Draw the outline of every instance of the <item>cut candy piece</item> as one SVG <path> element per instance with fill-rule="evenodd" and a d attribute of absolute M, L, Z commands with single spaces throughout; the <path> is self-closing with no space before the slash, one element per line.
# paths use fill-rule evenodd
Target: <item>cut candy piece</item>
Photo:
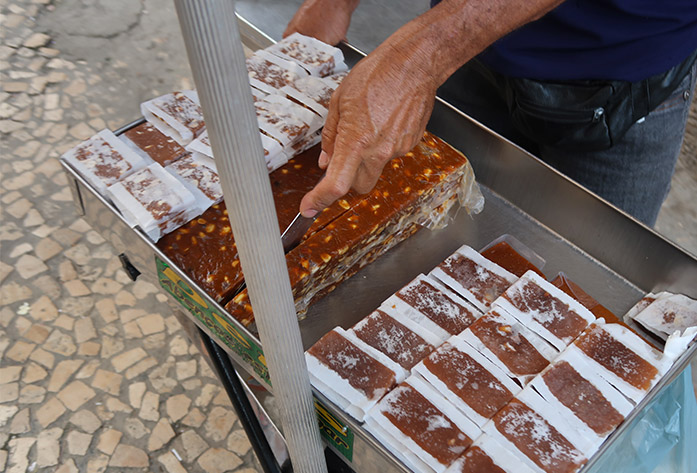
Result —
<path fill-rule="evenodd" d="M 568 422 L 569 418 L 552 409 L 550 403 L 543 398 L 531 385 L 529 385 L 516 395 L 516 400 L 524 403 L 533 410 L 565 438 L 579 451 L 587 458 L 590 458 L 599 445 L 595 436 L 588 437 L 585 429 L 577 430 L 575 425 Z"/>
<path fill-rule="evenodd" d="M 268 47 L 266 51 L 284 58 L 298 63 L 313 76 L 326 76 L 347 70 L 342 51 L 314 38 L 297 33 L 293 33 L 279 42 Z"/>
<path fill-rule="evenodd" d="M 507 240 L 511 239 L 513 243 L 518 241 L 509 235 L 506 235 L 496 240 L 502 240 L 497 243 L 492 244 L 485 249 L 481 251 L 480 254 L 518 277 L 522 277 L 525 272 L 531 270 L 543 277 L 545 276 L 538 267 L 519 253 Z M 538 257 L 537 260 L 541 260 L 543 265 L 545 261 Z M 519 245 L 523 244 L 518 242 Z"/>
<path fill-rule="evenodd" d="M 672 294 L 668 292 L 661 292 L 657 294 L 648 293 L 641 299 L 624 315 L 623 320 L 626 324 L 632 323 L 634 318 L 642 311 L 652 303 L 657 300 L 664 298 L 670 297 Z"/>
<path fill-rule="evenodd" d="M 572 341 L 596 318 L 585 307 L 532 271 L 528 271 L 525 275 L 505 291 L 502 296 L 495 301 L 492 305 L 512 315 L 527 327 L 545 339 L 561 352 Z"/>
<path fill-rule="evenodd" d="M 459 336 L 500 367 L 510 376 L 516 379 L 523 385 L 544 369 L 559 354 L 554 348 L 537 335 L 526 328 L 513 317 L 503 312 L 491 311 L 479 319 Z"/>
<path fill-rule="evenodd" d="M 284 59 L 272 54 L 265 50 L 258 50 L 249 58 L 246 61 L 250 84 L 254 87 L 269 94 L 278 93 L 278 90 L 287 85 L 291 84 L 296 80 L 309 74 L 294 62 Z"/>
<path fill-rule="evenodd" d="M 602 318 L 608 323 L 622 323 L 619 318 L 588 294 L 579 286 L 572 281 L 562 272 L 560 272 L 551 283 L 553 285 L 579 302 L 598 318 Z"/>
<path fill-rule="evenodd" d="M 366 416 L 366 429 L 381 440 L 385 441 L 386 447 L 412 467 L 417 467 L 419 471 L 430 471 L 443 472 L 481 433 L 480 429 L 464 416 L 430 386 L 416 377 L 412 376 L 382 399 Z M 413 454 L 420 462 L 409 461 Z M 430 470 L 423 468 L 424 463 Z"/>
<path fill-rule="evenodd" d="M 108 188 L 108 193 L 115 204 L 132 226 L 138 225 L 151 238 L 156 241 L 163 235 L 182 225 L 195 216 L 189 213 L 189 209 L 195 209 L 195 196 L 187 188 L 157 163 L 154 163 L 132 174 Z"/>
<path fill-rule="evenodd" d="M 484 432 L 467 450 L 464 455 L 454 462 L 446 471 L 446 473 L 538 473 L 543 471 L 537 467 L 533 468 L 529 465 L 520 461 L 517 457 L 486 434 Z"/>
<path fill-rule="evenodd" d="M 136 171 L 145 167 L 149 163 L 130 148 L 110 131 L 105 129 L 67 152 L 61 157 L 67 162 L 102 195 L 106 195 L 107 187 L 113 184 Z"/>
<path fill-rule="evenodd" d="M 566 350 L 581 352 L 597 372 L 623 394 L 635 403 L 639 402 L 669 368 L 672 362 L 627 328 L 617 324 L 608 324 L 594 323 Z M 561 355 L 559 359 L 566 360 L 566 352 Z"/>
<path fill-rule="evenodd" d="M 441 281 L 457 293 L 473 304 L 482 312 L 486 312 L 494 300 L 498 297 L 512 284 L 519 278 L 484 257 L 467 245 L 464 245 L 431 272 L 430 275 Z"/>
<path fill-rule="evenodd" d="M 540 414 L 520 400 L 514 399 L 495 415 L 493 419 L 485 425 L 483 429 L 486 434 L 519 458 L 525 465 L 534 469 L 539 468 L 548 473 L 572 473 L 578 470 L 588 460 L 580 451 Z"/>
<path fill-rule="evenodd" d="M 165 135 L 155 128 L 155 127 L 147 121 L 130 129 L 118 137 L 142 156 L 153 160 L 162 166 L 166 166 L 187 154 L 186 150 L 173 139 Z"/>
<path fill-rule="evenodd" d="M 349 331 L 369 345 L 387 356 L 406 370 L 410 370 L 414 365 L 427 356 L 435 349 L 434 345 L 403 324 L 381 311 L 377 310 L 357 324 Z"/>
<path fill-rule="evenodd" d="M 205 129 L 205 125 L 202 111 L 198 101 L 198 97 L 195 91 L 188 90 L 170 93 L 141 104 L 141 113 L 154 127 L 164 134 L 172 138 L 182 146 L 186 146 Z"/>
<path fill-rule="evenodd" d="M 572 351 L 562 360 L 558 360 L 533 380 L 530 384 L 549 404 L 550 411 L 562 416 L 573 429 L 591 441 L 592 450 L 596 450 L 604 440 L 624 419 L 633 408 L 631 403 L 592 369 L 577 352 Z"/>
<path fill-rule="evenodd" d="M 643 310 L 634 316 L 634 320 L 644 327 L 664 340 L 677 331 L 681 333 L 690 327 L 697 326 L 697 302 L 683 295 L 676 294 L 656 300 L 650 304 Z"/>
<path fill-rule="evenodd" d="M 338 86 L 334 81 L 312 76 L 308 76 L 297 80 L 291 85 L 283 87 L 280 91 L 305 106 L 312 110 L 323 118 L 327 117 L 331 96 Z"/>
<path fill-rule="evenodd" d="M 255 103 L 256 112 L 259 126 L 262 131 L 278 141 L 285 147 L 291 146 L 297 143 L 307 136 L 317 131 L 322 126 L 321 117 L 281 96 L 270 95 L 265 99 Z"/>
<path fill-rule="evenodd" d="M 210 158 L 200 155 L 195 156 L 191 155 L 181 159 L 165 168 L 169 172 L 183 184 L 196 197 L 196 201 L 199 207 L 199 215 L 206 211 L 209 207 L 222 201 L 223 194 L 220 181 L 214 161 Z"/>
<path fill-rule="evenodd" d="M 379 352 L 343 330 L 339 326 L 323 337 L 306 352 L 306 359 L 312 384 L 329 399 L 337 404 L 349 414 L 361 422 L 367 411 L 398 383 L 405 379 L 407 374 L 401 367 Z"/>
<path fill-rule="evenodd" d="M 438 337 L 441 343 L 454 334 L 459 333 L 471 324 L 480 314 L 478 310 L 443 287 L 436 281 L 424 275 L 420 275 L 382 304 L 382 308 L 390 313 L 400 313 L 419 324 Z"/>
<path fill-rule="evenodd" d="M 480 427 L 519 392 L 521 388 L 500 369 L 466 342 L 453 336 L 414 368 L 414 372 L 420 375 L 448 399 L 469 418 Z"/>

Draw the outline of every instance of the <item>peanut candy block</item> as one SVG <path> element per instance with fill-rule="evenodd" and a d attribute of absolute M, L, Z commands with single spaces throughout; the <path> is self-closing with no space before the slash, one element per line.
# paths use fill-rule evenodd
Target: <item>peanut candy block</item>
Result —
<path fill-rule="evenodd" d="M 308 73 L 294 62 L 284 59 L 272 54 L 265 50 L 258 50 L 246 62 L 250 83 L 254 87 L 266 93 L 271 94 L 277 93 L 278 89 L 290 84 L 301 77 L 307 76 Z"/>
<path fill-rule="evenodd" d="M 388 163 L 378 183 L 373 191 L 319 231 L 312 235 L 286 256 L 297 309 L 302 313 L 313 299 L 329 291 L 339 283 L 419 229 L 421 224 L 430 222 L 436 210 L 450 207 L 457 201 L 469 164 L 464 156 L 428 133 L 418 146 L 411 152 Z M 240 321 L 250 322 L 253 318 L 246 293 L 241 293 L 227 306 L 227 310 Z M 440 215 L 448 214 L 444 210 Z"/>

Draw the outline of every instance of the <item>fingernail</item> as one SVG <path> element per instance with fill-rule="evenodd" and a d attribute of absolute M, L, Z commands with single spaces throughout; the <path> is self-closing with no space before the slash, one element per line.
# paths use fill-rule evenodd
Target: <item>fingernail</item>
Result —
<path fill-rule="evenodd" d="M 318 160 L 318 164 L 320 167 L 324 167 L 327 165 L 328 161 L 328 155 L 326 152 L 322 151 L 320 155 Z"/>
<path fill-rule="evenodd" d="M 301 213 L 303 217 L 307 218 L 311 218 L 315 217 L 318 213 L 318 211 L 314 209 L 307 209 Z"/>

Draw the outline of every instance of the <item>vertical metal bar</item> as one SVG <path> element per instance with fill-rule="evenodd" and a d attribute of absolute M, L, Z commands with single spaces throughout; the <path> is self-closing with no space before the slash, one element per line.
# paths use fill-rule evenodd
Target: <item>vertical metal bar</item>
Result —
<path fill-rule="evenodd" d="M 325 473 L 326 469 L 297 320 L 269 181 L 262 150 L 234 8 L 236 2 L 229 0 L 174 0 L 197 90 L 200 98 L 212 147 L 220 175 L 226 204 L 266 359 L 275 394 L 279 402 L 284 432 L 294 470 L 303 473 Z"/>

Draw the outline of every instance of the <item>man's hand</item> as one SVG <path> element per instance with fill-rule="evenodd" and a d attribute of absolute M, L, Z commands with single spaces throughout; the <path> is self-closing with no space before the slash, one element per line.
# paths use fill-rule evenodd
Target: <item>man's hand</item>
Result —
<path fill-rule="evenodd" d="M 359 0 L 305 0 L 289 23 L 283 34 L 284 38 L 295 32 L 318 39 L 328 44 L 335 45 L 345 39 L 349 27 L 351 16 L 357 5 Z"/>
<path fill-rule="evenodd" d="M 421 137 L 432 111 L 436 89 L 456 70 L 496 40 L 518 27 L 538 18 L 559 4 L 561 0 L 444 0 L 433 8 L 400 28 L 375 50 L 355 66 L 333 95 L 322 138 L 322 152 L 319 159 L 320 166 L 327 169 L 326 177 L 301 200 L 300 211 L 306 217 L 313 216 L 353 188 L 364 194 L 374 186 L 386 162 L 410 150 Z M 337 18 L 331 7 L 317 9 L 326 0 L 306 0 L 288 27 L 298 31 L 315 36 L 324 35 L 328 43 L 342 39 L 348 25 L 328 18 Z"/>
<path fill-rule="evenodd" d="M 368 193 L 375 185 L 385 164 L 394 157 L 405 154 L 417 144 L 423 134 L 432 110 L 438 85 L 432 75 L 420 69 L 417 50 L 400 51 L 385 43 L 357 64 L 332 96 L 329 113 L 322 135 L 322 151 L 319 162 L 320 167 L 327 168 L 326 177 L 302 199 L 300 210 L 304 216 L 310 217 L 331 204 L 352 188 L 360 193 Z"/>

